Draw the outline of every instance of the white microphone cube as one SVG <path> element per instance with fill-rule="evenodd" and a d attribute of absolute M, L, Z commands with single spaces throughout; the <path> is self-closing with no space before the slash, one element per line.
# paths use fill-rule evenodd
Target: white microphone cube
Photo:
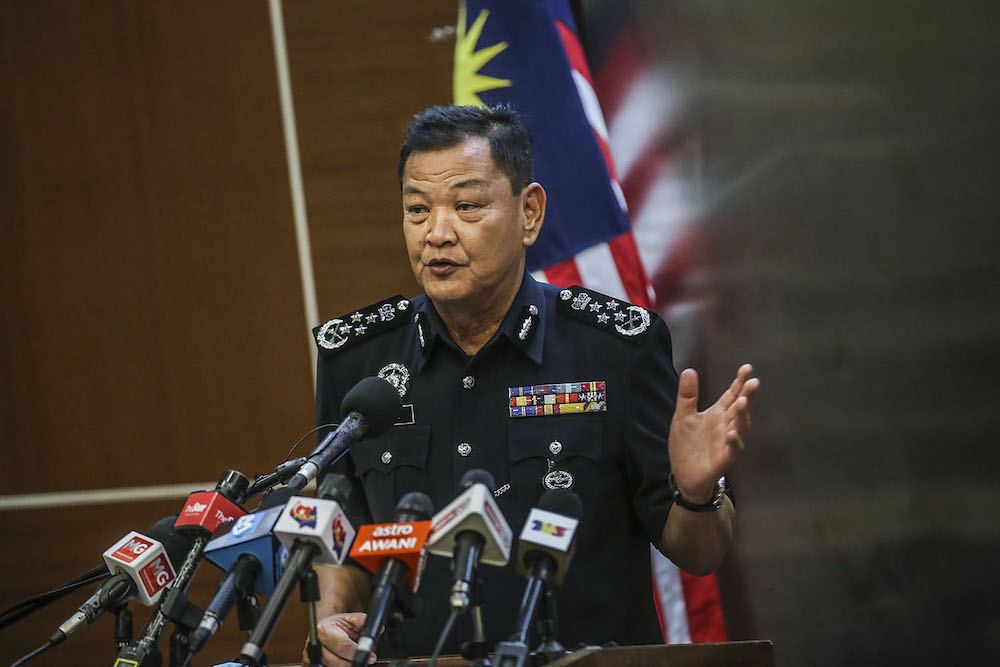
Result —
<path fill-rule="evenodd" d="M 162 544 L 158 541 L 144 535 L 136 531 L 132 531 L 102 554 L 112 574 L 127 573 L 136 585 L 135 598 L 146 606 L 154 606 L 161 596 L 163 591 L 175 578 L 176 574 Z"/>
<path fill-rule="evenodd" d="M 515 570 L 519 575 L 530 575 L 530 567 L 524 560 L 530 553 L 539 552 L 549 554 L 555 561 L 558 569 L 553 578 L 554 583 L 561 584 L 565 577 L 565 572 L 574 551 L 574 540 L 579 523 L 578 519 L 544 510 L 535 507 L 529 514 L 519 539 L 518 554 Z"/>
<path fill-rule="evenodd" d="M 289 552 L 297 539 L 304 539 L 318 545 L 322 551 L 313 559 L 313 564 L 336 565 L 342 564 L 355 537 L 355 530 L 344 511 L 336 501 L 300 496 L 295 496 L 288 501 L 274 527 L 274 534 Z"/>
<path fill-rule="evenodd" d="M 456 536 L 465 530 L 472 530 L 486 537 L 481 561 L 494 566 L 505 566 L 509 561 L 513 535 L 510 526 L 497 506 L 489 489 L 483 484 L 478 483 L 471 486 L 435 515 L 431 524 L 431 532 L 428 539 L 428 551 L 433 554 L 452 558 Z"/>

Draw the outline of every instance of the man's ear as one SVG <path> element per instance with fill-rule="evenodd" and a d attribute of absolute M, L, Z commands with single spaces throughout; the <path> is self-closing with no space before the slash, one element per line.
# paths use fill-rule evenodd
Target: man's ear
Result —
<path fill-rule="evenodd" d="M 544 221 L 547 197 L 545 190 L 539 183 L 533 182 L 526 186 L 521 195 L 524 218 L 524 225 L 522 239 L 524 247 L 530 247 L 535 243 Z"/>

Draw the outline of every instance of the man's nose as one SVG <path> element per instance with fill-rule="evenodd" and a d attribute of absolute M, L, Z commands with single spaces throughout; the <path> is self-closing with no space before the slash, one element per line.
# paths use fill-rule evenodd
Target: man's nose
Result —
<path fill-rule="evenodd" d="M 441 208 L 435 208 L 431 210 L 429 217 L 429 225 L 426 237 L 427 243 L 435 246 L 439 246 L 455 242 L 456 238 L 454 225 L 449 211 Z"/>

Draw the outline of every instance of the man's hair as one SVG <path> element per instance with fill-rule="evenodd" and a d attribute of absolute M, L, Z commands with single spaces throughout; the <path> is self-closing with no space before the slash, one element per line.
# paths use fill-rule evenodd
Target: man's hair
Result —
<path fill-rule="evenodd" d="M 415 115 L 408 128 L 401 150 L 398 165 L 398 178 L 401 190 L 406 162 L 411 154 L 451 148 L 472 137 L 482 137 L 489 141 L 494 162 L 509 180 L 512 192 L 515 196 L 533 180 L 533 139 L 520 115 L 510 107 L 502 106 L 494 108 L 479 106 L 436 106 Z"/>

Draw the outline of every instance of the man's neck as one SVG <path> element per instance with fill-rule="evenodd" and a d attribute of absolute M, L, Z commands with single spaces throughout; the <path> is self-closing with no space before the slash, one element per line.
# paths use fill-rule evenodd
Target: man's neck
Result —
<path fill-rule="evenodd" d="M 474 309 L 462 304 L 434 304 L 437 311 L 455 343 L 469 356 L 473 356 L 494 336 L 507 314 L 523 282 L 523 270 L 512 284 L 512 289 L 491 296 L 495 297 L 487 303 L 478 303 Z"/>

